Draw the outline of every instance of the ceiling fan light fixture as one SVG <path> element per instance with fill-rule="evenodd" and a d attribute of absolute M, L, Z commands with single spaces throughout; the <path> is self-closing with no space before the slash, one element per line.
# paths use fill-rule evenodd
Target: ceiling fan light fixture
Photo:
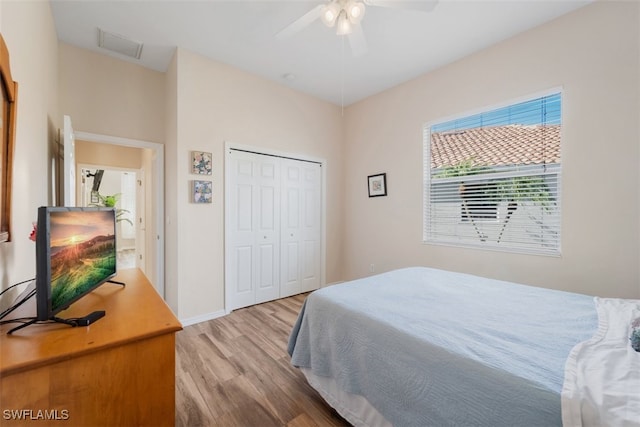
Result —
<path fill-rule="evenodd" d="M 348 17 L 347 16 L 346 12 L 342 11 L 338 17 L 337 24 L 337 29 L 336 34 L 339 35 L 344 35 L 351 34 L 353 30 L 352 25 Z"/>
<path fill-rule="evenodd" d="M 332 27 L 335 25 L 338 18 L 341 12 L 340 6 L 335 2 L 331 2 L 325 6 L 322 10 L 321 17 L 322 22 L 328 27 Z"/>
<path fill-rule="evenodd" d="M 354 0 L 350 0 L 346 5 L 345 10 L 347 15 L 349 19 L 352 24 L 359 24 L 363 17 L 365 12 L 365 7 L 364 3 Z"/>

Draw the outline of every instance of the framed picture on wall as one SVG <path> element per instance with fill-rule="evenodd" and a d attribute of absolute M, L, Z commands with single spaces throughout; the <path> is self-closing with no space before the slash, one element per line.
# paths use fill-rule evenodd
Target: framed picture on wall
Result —
<path fill-rule="evenodd" d="M 205 175 L 212 175 L 212 154 L 207 152 L 197 151 L 192 151 L 192 173 L 196 174 Z"/>
<path fill-rule="evenodd" d="M 368 176 L 368 193 L 369 197 L 387 196 L 386 173 L 382 173 L 380 174 L 372 175 Z"/>
<path fill-rule="evenodd" d="M 192 185 L 193 195 L 193 203 L 212 203 L 212 181 L 194 180 Z"/>

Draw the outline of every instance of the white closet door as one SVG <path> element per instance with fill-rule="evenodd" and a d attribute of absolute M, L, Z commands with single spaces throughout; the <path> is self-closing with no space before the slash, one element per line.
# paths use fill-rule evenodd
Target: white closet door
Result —
<path fill-rule="evenodd" d="M 280 291 L 280 163 L 279 158 L 269 156 L 257 155 L 254 162 L 257 168 L 257 182 L 255 194 L 254 220 L 256 225 L 255 241 L 256 255 L 256 297 L 255 304 L 279 298 Z"/>
<path fill-rule="evenodd" d="M 321 166 L 316 163 L 286 159 L 282 159 L 282 197 L 281 220 L 281 285 L 280 296 L 283 297 L 318 289 L 320 285 L 321 201 Z"/>
<path fill-rule="evenodd" d="M 229 228 L 226 235 L 230 242 L 230 247 L 227 253 L 228 283 L 226 288 L 229 293 L 230 310 L 274 299 L 279 298 L 279 282 L 280 250 L 279 246 L 280 228 L 280 170 L 278 158 L 237 151 L 231 151 L 231 170 L 229 176 Z"/>
<path fill-rule="evenodd" d="M 302 214 L 302 218 L 301 273 L 301 278 L 302 282 L 301 291 L 306 292 L 320 288 L 321 264 L 321 255 L 320 251 L 321 245 L 321 165 L 313 163 L 304 164 L 303 171 L 303 187 L 304 201 Z"/>

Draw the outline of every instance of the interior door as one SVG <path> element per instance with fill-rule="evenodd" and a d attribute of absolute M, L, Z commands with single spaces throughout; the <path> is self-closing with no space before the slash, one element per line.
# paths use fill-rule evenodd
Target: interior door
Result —
<path fill-rule="evenodd" d="M 288 296 L 317 289 L 320 285 L 321 200 L 321 167 L 319 163 L 286 159 L 282 159 L 281 248 L 281 297 Z"/>
<path fill-rule="evenodd" d="M 62 144 L 63 148 L 63 200 L 64 206 L 76 206 L 76 170 L 75 147 L 75 138 L 70 116 L 64 115 L 63 120 Z"/>
<path fill-rule="evenodd" d="M 301 282 L 300 278 L 301 270 L 300 264 L 301 238 L 302 234 L 301 230 L 303 195 L 300 165 L 285 159 L 282 166 L 281 229 L 281 297 L 293 295 L 301 292 Z"/>
<path fill-rule="evenodd" d="M 279 298 L 279 275 L 280 253 L 279 243 L 280 225 L 279 221 L 280 209 L 280 171 L 279 158 L 232 150 L 230 154 L 229 189 L 228 197 L 229 211 L 227 234 L 228 243 L 227 258 L 227 289 L 229 296 L 229 310 Z"/>
<path fill-rule="evenodd" d="M 254 212 L 255 230 L 254 241 L 257 262 L 255 266 L 256 270 L 256 297 L 255 304 L 276 299 L 280 296 L 280 185 L 280 159 L 272 156 L 256 155 L 254 163 L 257 169 L 257 180 L 254 190 Z"/>
<path fill-rule="evenodd" d="M 306 162 L 301 166 L 302 174 L 302 181 L 303 203 L 301 207 L 302 214 L 301 223 L 301 292 L 307 292 L 320 288 L 321 266 L 321 188 L 321 165 L 316 163 L 310 163 Z"/>

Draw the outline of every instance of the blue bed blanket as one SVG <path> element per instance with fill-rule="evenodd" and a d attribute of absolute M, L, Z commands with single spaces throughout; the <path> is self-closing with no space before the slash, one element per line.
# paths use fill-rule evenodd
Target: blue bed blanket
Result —
<path fill-rule="evenodd" d="M 544 427 L 561 425 L 561 393 L 566 359 L 574 345 L 591 337 L 597 329 L 598 320 L 593 297 L 528 286 L 428 268 L 414 267 L 390 272 L 321 289 L 308 295 L 290 337 L 288 350 L 294 366 L 310 368 L 315 375 L 333 377 L 344 391 L 364 396 L 393 426 L 475 426 Z"/>

